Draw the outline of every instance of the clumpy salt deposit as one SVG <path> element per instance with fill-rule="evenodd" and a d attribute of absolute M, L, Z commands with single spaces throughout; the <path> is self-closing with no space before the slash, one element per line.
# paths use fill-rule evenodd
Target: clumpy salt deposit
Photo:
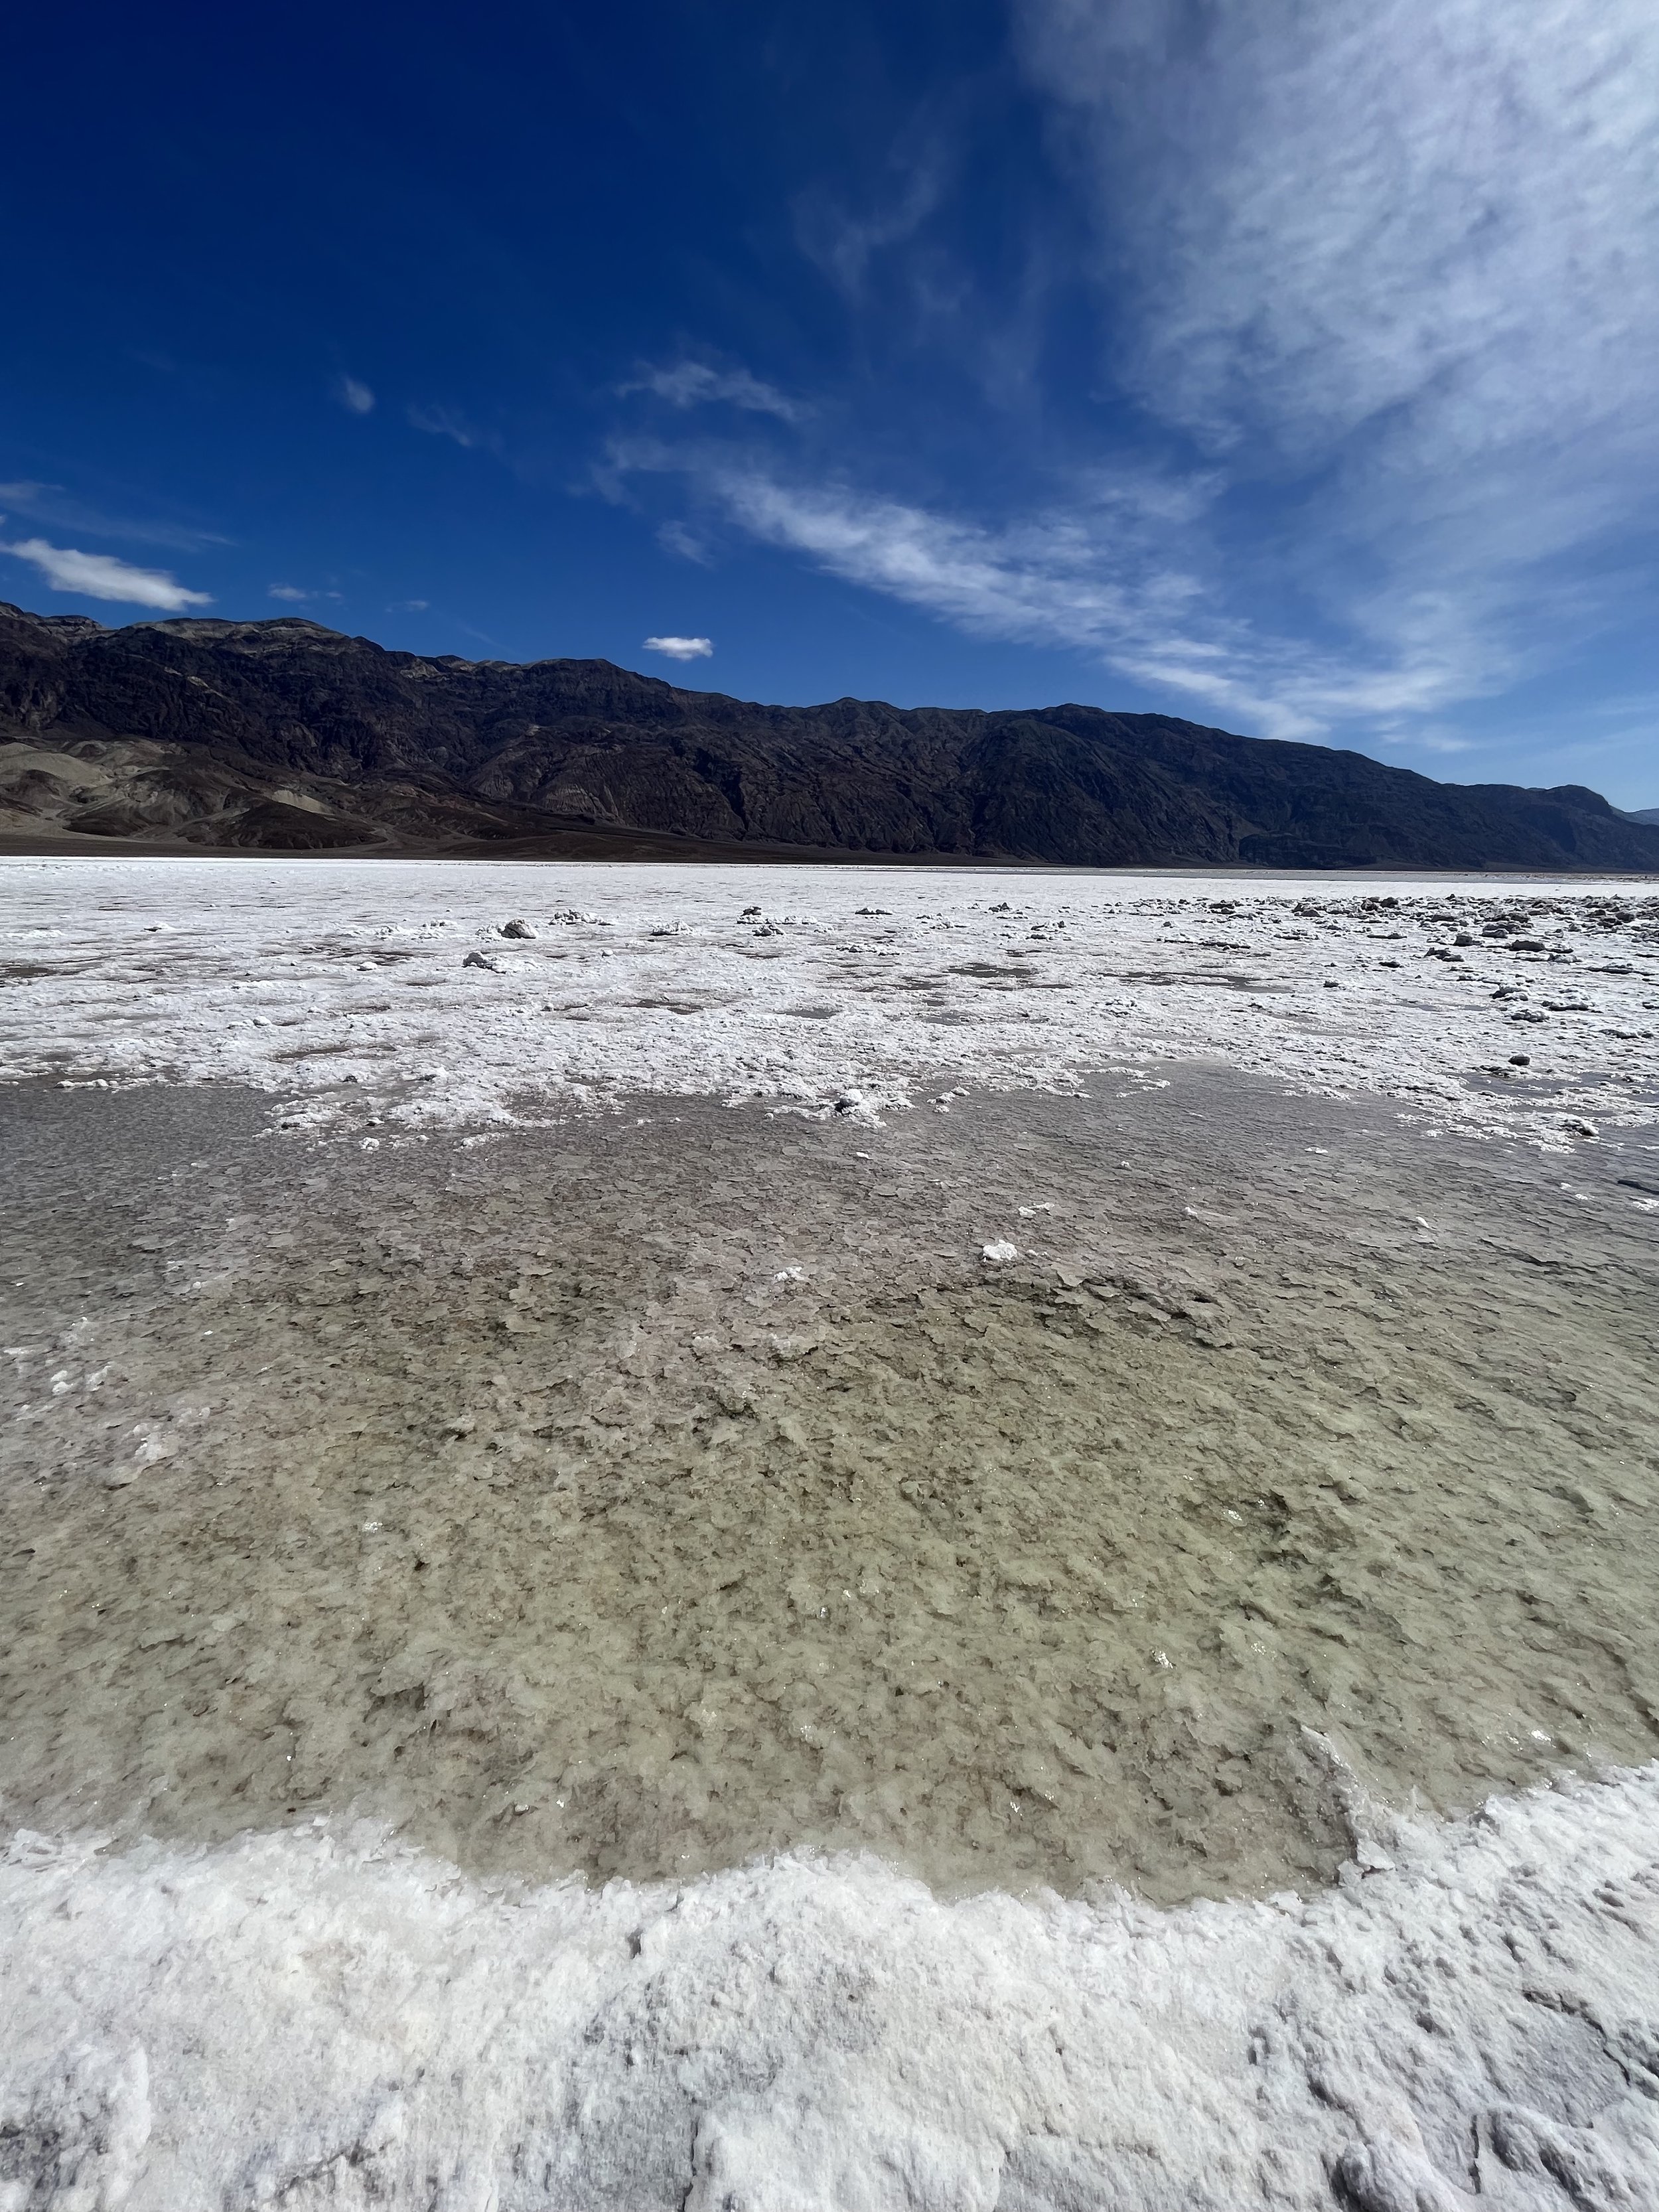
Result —
<path fill-rule="evenodd" d="M 1360 2212 L 1641 2212 L 1659 2177 L 1659 1782 L 1650 1774 L 1522 1797 L 1450 1828 L 1360 1826 L 1357 1858 L 1333 1891 L 1162 1914 L 1125 1899 L 939 1899 L 872 1859 L 781 1859 L 679 1887 L 484 1886 L 367 1832 L 310 1827 L 206 1852 L 148 1850 L 100 1862 L 91 1842 L 18 1837 L 0 1874 L 9 2010 L 0 2090 L 0 2203 L 149 2212 L 197 2206 L 429 2207 L 439 2212 L 612 2211 L 1036 2212 L 1036 2207 L 1179 2212 L 1357 2206 Z"/>
<path fill-rule="evenodd" d="M 1000 872 L 556 865 L 30 860 L 0 864 L 10 911 L 0 943 L 10 979 L 0 1075 L 106 1080 L 239 1079 L 286 1096 L 296 1121 L 369 1130 L 368 1142 L 463 1120 L 508 1124 L 573 1094 L 721 1091 L 864 1117 L 938 1097 L 939 1080 L 1063 1088 L 1126 1061 L 1211 1059 L 1327 1093 L 1378 1091 L 1439 1127 L 1571 1142 L 1570 1121 L 1650 1119 L 1659 1058 L 1659 898 L 1643 884 L 1496 879 L 1274 881 Z"/>

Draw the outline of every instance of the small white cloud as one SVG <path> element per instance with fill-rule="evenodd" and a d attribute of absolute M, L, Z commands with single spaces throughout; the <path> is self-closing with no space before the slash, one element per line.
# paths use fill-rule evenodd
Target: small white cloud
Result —
<path fill-rule="evenodd" d="M 725 372 L 696 362 L 684 361 L 665 368 L 642 369 L 635 380 L 619 388 L 623 394 L 647 391 L 680 410 L 710 403 L 723 403 L 745 411 L 769 414 L 791 424 L 803 420 L 811 410 L 742 368 Z"/>
<path fill-rule="evenodd" d="M 268 586 L 268 596 L 280 601 L 296 603 L 305 602 L 317 597 L 316 593 L 291 585 L 278 583 Z"/>
<path fill-rule="evenodd" d="M 643 642 L 645 649 L 675 660 L 684 662 L 712 656 L 714 649 L 712 641 L 705 637 L 688 637 L 665 635 L 647 637 Z"/>
<path fill-rule="evenodd" d="M 161 611 L 175 613 L 212 604 L 211 596 L 181 586 L 170 573 L 137 568 L 113 556 L 54 545 L 39 538 L 0 545 L 0 551 L 34 565 L 53 591 L 145 606 Z"/>
<path fill-rule="evenodd" d="M 348 411 L 359 416 L 365 416 L 374 410 L 376 403 L 374 392 L 367 385 L 350 376 L 343 374 L 337 380 L 335 389 L 337 399 Z"/>

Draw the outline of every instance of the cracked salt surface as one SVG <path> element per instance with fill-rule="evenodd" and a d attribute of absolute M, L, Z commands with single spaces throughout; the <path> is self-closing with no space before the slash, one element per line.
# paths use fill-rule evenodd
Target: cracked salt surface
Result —
<path fill-rule="evenodd" d="M 989 1086 L 1073 1089 L 1093 1071 L 1136 1062 L 1210 1059 L 1327 1096 L 1374 1091 L 1443 1129 L 1568 1142 L 1567 1115 L 1635 1126 L 1659 1115 L 1659 896 L 1643 882 L 1494 878 L 1279 880 L 863 869 L 286 861 L 13 860 L 0 864 L 13 921 L 0 939 L 8 990 L 0 1079 L 243 1081 L 286 1096 L 295 1126 L 379 1130 L 372 1143 L 461 1122 L 508 1126 L 546 1114 L 550 1102 L 639 1091 L 731 1094 L 872 1121 L 945 1073 Z"/>

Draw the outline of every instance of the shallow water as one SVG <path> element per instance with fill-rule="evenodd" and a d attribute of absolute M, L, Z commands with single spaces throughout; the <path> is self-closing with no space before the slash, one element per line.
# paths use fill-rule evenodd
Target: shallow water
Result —
<path fill-rule="evenodd" d="M 24 1297 L 7 1338 L 31 1352 L 7 1485 L 1 1784 L 11 1817 L 209 1838 L 319 1810 L 368 1810 L 471 1866 L 644 1876 L 703 1871 L 787 1844 L 869 1844 L 945 1888 L 1122 1881 L 1158 1901 L 1319 1881 L 1352 1849 L 1354 1793 L 1455 1810 L 1500 1787 L 1659 1748 L 1650 1565 L 1659 1534 L 1652 1267 L 1610 1154 L 1582 1197 L 1534 1162 L 1360 1130 L 1351 1113 L 1196 1076 L 1117 1102 L 1002 1101 L 874 1133 L 676 1105 L 467 1150 L 453 1141 L 373 1156 L 260 1134 L 265 1109 L 234 1094 L 33 1095 L 21 1127 L 39 1211 L 15 1224 Z M 1018 1238 L 1012 1267 L 980 1263 L 981 1240 Z"/>

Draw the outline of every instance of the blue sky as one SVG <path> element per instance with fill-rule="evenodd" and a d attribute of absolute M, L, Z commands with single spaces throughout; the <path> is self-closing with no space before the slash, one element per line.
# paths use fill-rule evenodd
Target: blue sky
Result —
<path fill-rule="evenodd" d="M 0 596 L 118 623 L 168 611 L 247 618 L 294 612 L 415 651 L 514 659 L 589 653 L 746 697 L 1000 706 L 1079 700 L 1347 745 L 1457 781 L 1588 781 L 1625 805 L 1659 804 L 1659 12 L 1638 0 L 860 0 L 374 9 L 299 0 L 276 15 L 205 8 L 41 10 L 11 33 L 12 106 L 1 156 L 12 279 L 0 346 Z"/>

